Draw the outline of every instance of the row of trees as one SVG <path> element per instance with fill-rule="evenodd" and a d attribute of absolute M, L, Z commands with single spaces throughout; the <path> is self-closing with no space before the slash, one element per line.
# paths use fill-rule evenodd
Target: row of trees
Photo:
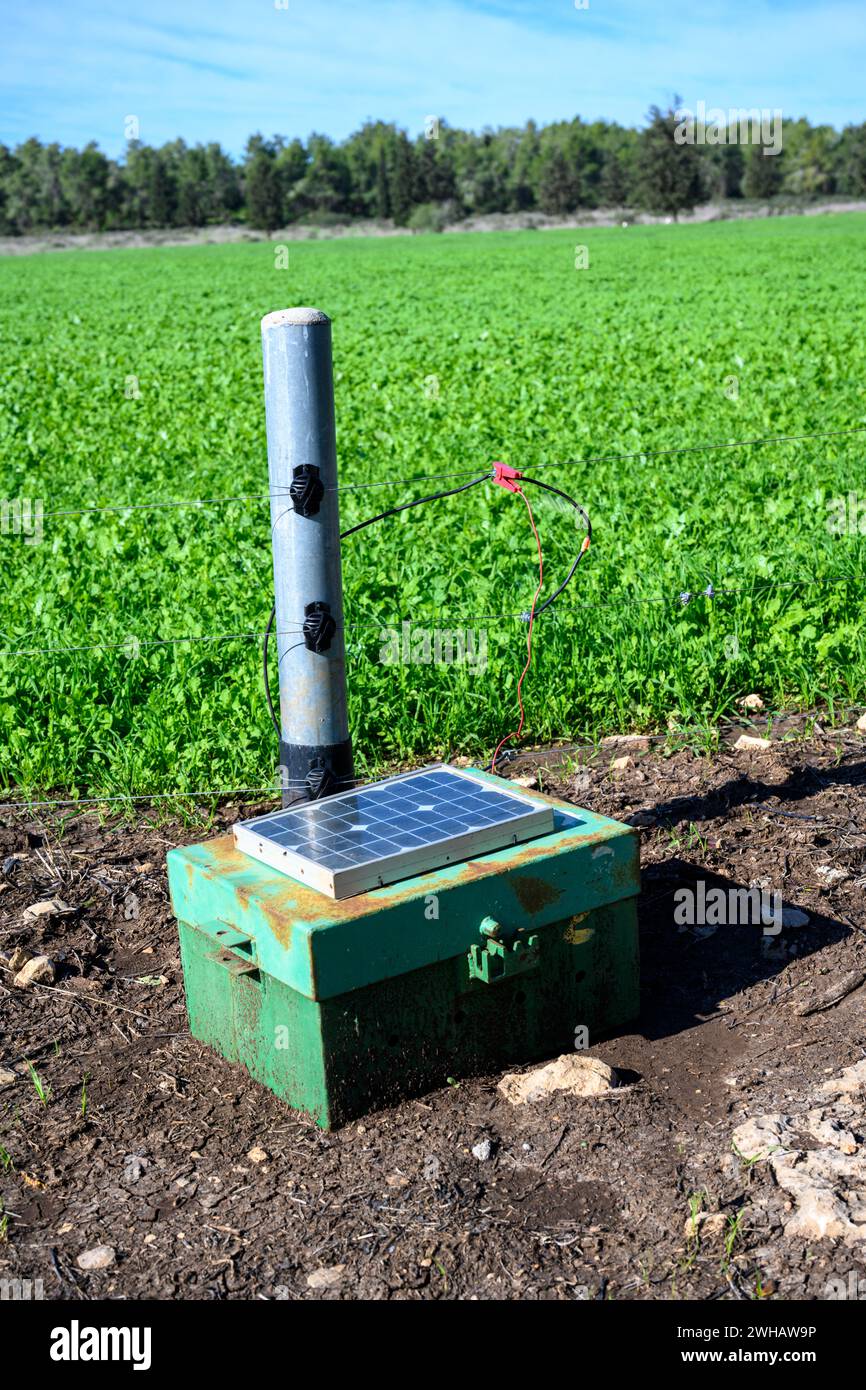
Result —
<path fill-rule="evenodd" d="M 301 220 L 323 223 L 358 218 L 391 219 L 396 224 L 435 228 L 465 215 L 536 210 L 555 215 L 600 207 L 637 207 L 672 214 L 714 198 L 866 196 L 866 123 L 839 131 L 802 120 L 784 122 L 781 153 L 771 156 L 755 144 L 683 143 L 677 139 L 677 113 L 652 108 L 642 130 L 578 118 L 541 127 L 530 121 L 524 127 L 468 132 L 434 120 L 414 142 L 396 125 L 370 121 L 341 144 L 315 133 L 307 141 L 254 135 L 237 163 L 217 143 L 189 146 L 180 139 L 156 149 L 134 140 L 121 161 L 110 160 L 93 142 L 81 150 L 29 139 L 13 151 L 0 143 L 0 232 L 15 235 L 43 229 L 104 229 L 191 226 L 240 221 L 268 231 Z"/>

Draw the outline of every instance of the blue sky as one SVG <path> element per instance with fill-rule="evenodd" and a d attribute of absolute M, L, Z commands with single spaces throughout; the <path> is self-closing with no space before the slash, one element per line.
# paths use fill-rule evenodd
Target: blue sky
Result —
<path fill-rule="evenodd" d="M 13 144 L 31 135 L 77 146 L 93 138 L 112 156 L 123 152 L 126 117 L 137 116 L 143 141 L 158 144 L 181 135 L 189 142 L 216 139 L 237 154 L 252 131 L 305 136 L 315 129 L 341 139 L 369 117 L 392 119 L 417 134 L 432 113 L 469 128 L 582 116 L 639 124 L 650 103 L 667 104 L 678 91 L 687 106 L 765 107 L 838 125 L 866 119 L 866 0 L 720 0 L 715 4 L 684 4 L 677 0 L 595 0 L 582 10 L 571 0 L 195 0 L 151 0 L 136 6 L 125 0 L 37 0 L 27 5 L 0 0 L 0 141 Z"/>

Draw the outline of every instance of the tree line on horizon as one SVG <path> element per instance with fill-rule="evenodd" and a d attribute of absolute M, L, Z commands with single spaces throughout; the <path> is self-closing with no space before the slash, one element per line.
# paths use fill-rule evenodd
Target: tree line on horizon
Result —
<path fill-rule="evenodd" d="M 703 201 L 866 196 L 866 122 L 841 130 L 800 119 L 784 121 L 781 153 L 768 156 L 758 143 L 679 143 L 677 108 L 651 108 L 643 129 L 624 127 L 614 122 L 573 120 L 469 132 L 435 120 L 414 141 L 395 124 L 371 120 L 341 143 L 315 132 L 306 141 L 253 134 L 237 162 L 217 143 L 187 145 L 181 138 L 157 148 L 132 140 L 120 161 L 106 156 L 93 141 L 80 150 L 30 138 L 13 150 L 0 143 L 0 234 L 19 235 L 45 230 L 99 230 L 193 227 L 239 222 L 268 232 L 298 222 L 324 226 L 359 219 L 377 219 L 420 230 L 437 230 L 468 215 L 535 211 L 558 217 L 596 208 L 636 208 L 675 216 Z"/>

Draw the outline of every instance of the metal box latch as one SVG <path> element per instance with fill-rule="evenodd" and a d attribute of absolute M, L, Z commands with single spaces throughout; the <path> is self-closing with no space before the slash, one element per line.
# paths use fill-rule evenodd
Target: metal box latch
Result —
<path fill-rule="evenodd" d="M 232 975 L 253 975 L 259 970 L 255 939 L 250 934 L 237 931 L 220 924 L 211 930 L 220 948 L 216 951 L 208 953 L 208 958 L 225 967 Z"/>
<path fill-rule="evenodd" d="M 540 953 L 540 941 L 537 935 L 526 936 L 518 931 L 506 936 L 503 926 L 491 917 L 485 917 L 480 926 L 480 933 L 485 939 L 484 944 L 473 943 L 469 949 L 468 958 L 470 978 L 489 984 L 496 983 L 527 971 L 537 966 Z"/>

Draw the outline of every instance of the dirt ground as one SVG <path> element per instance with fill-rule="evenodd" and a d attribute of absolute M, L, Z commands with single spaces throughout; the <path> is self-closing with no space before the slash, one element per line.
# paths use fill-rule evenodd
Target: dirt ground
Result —
<path fill-rule="evenodd" d="M 840 1196 L 853 1224 L 846 1240 L 788 1233 L 797 1204 L 771 1163 L 732 1149 L 733 1132 L 746 1121 L 781 1112 L 802 1125 L 828 1083 L 866 1056 L 866 909 L 866 737 L 850 722 L 838 729 L 774 725 L 770 750 L 717 752 L 631 742 L 564 758 L 550 751 L 517 759 L 510 775 L 539 775 L 541 789 L 641 826 L 643 874 L 640 902 L 643 1014 L 628 1030 L 592 1042 L 590 1052 L 619 1070 L 623 1085 L 599 1098 L 549 1100 L 515 1109 L 496 1092 L 497 1075 L 464 1080 L 327 1134 L 188 1035 L 176 931 L 167 894 L 163 857 L 169 847 L 204 837 L 201 829 L 153 816 L 136 826 L 83 814 L 64 822 L 0 815 L 0 1068 L 1 1279 L 41 1279 L 48 1299 L 821 1299 L 830 1279 L 866 1280 L 866 1187 Z M 674 921 L 675 892 L 702 879 L 709 885 L 776 888 L 809 919 L 768 938 L 755 926 L 686 927 Z M 53 958 L 57 980 L 25 990 L 13 986 L 9 958 L 18 946 Z M 831 1139 L 863 1165 L 863 1109 L 852 1102 L 842 1126 L 830 1115 Z M 108 1269 L 84 1271 L 77 1256 L 100 1245 L 116 1252 Z M 25 908 L 54 896 L 70 910 L 26 919 Z M 205 833 L 218 833 L 240 814 L 228 805 Z M 486 1160 L 471 1153 L 485 1138 L 492 1142 Z"/>
<path fill-rule="evenodd" d="M 0 256 L 37 254 L 49 251 L 131 249 L 160 246 L 219 245 L 241 242 L 284 242 L 358 237 L 413 236 L 411 228 L 395 226 L 390 220 L 358 219 L 350 222 L 319 226 L 296 223 L 273 231 L 258 230 L 242 224 L 187 228 L 128 229 L 102 232 L 83 232 L 60 229 L 18 236 L 0 236 Z M 631 225 L 656 225 L 672 219 L 631 208 L 582 210 L 564 217 L 537 212 L 477 214 L 446 225 L 445 233 L 560 229 L 620 226 L 624 221 Z M 722 203 L 705 203 L 678 217 L 681 224 L 784 215 L 816 216 L 833 213 L 866 211 L 866 200 L 837 199 L 809 202 L 799 199 L 778 199 L 771 203 L 754 203 L 732 200 Z"/>

